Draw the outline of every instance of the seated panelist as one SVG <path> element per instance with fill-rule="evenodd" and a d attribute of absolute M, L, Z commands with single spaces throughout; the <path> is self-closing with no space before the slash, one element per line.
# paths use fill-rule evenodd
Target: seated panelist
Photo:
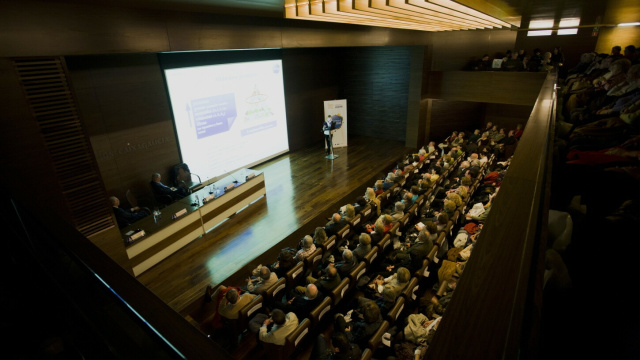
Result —
<path fill-rule="evenodd" d="M 161 175 L 158 173 L 154 173 L 151 178 L 150 185 L 153 192 L 155 196 L 168 195 L 173 201 L 181 199 L 188 195 L 187 191 L 183 188 L 170 187 L 166 185 L 161 182 Z"/>
<path fill-rule="evenodd" d="M 143 210 L 138 207 L 134 207 L 130 209 L 124 209 L 119 207 L 120 203 L 119 199 L 112 195 L 109 199 L 113 208 L 117 223 L 119 228 L 123 228 L 130 225 L 139 220 L 150 214 Z"/>

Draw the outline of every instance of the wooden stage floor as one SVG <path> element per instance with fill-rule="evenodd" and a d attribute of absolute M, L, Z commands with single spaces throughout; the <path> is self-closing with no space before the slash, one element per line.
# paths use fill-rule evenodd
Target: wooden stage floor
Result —
<path fill-rule="evenodd" d="M 278 250 L 273 247 L 305 225 L 310 226 L 323 226 L 326 220 L 319 221 L 318 216 L 328 216 L 342 205 L 335 203 L 365 185 L 373 186 L 372 177 L 381 178 L 390 167 L 403 156 L 414 150 L 406 147 L 401 142 L 381 139 L 365 138 L 353 138 L 347 148 L 334 149 L 339 158 L 332 161 L 324 158 L 324 151 L 317 145 L 278 157 L 254 168 L 264 172 L 267 195 L 217 227 L 201 238 L 196 240 L 139 276 L 139 281 L 175 310 L 184 314 L 188 312 L 189 306 L 201 298 L 205 288 L 208 284 L 245 285 L 238 282 L 247 277 L 251 269 L 263 260 L 265 264 L 274 261 Z M 295 242 L 285 246 L 295 246 Z"/>

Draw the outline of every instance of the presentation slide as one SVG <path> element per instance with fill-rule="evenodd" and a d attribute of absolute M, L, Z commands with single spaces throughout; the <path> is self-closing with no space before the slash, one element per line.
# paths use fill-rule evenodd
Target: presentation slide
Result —
<path fill-rule="evenodd" d="M 288 151 L 288 143 L 282 67 L 281 59 L 263 61 L 234 63 L 169 69 L 165 69 L 165 73 L 182 159 L 189 167 L 192 173 L 199 175 L 204 181 L 241 168 L 249 167 Z"/>

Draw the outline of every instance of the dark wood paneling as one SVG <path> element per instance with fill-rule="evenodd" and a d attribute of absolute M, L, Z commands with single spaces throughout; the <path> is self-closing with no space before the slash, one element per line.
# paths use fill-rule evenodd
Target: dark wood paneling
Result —
<path fill-rule="evenodd" d="M 2 164 L 2 185 L 4 189 L 8 189 L 10 195 L 16 193 L 32 193 L 39 203 L 45 205 L 59 213 L 61 217 L 68 221 L 72 218 L 64 205 L 64 198 L 60 186 L 57 181 L 49 153 L 45 147 L 41 132 L 29 110 L 25 96 L 20 86 L 19 79 L 11 61 L 7 59 L 0 59 L 0 114 L 0 124 L 2 124 L 2 131 L 0 135 L 0 160 Z"/>
<path fill-rule="evenodd" d="M 423 97 L 437 99 L 469 101 L 533 106 L 537 98 L 537 91 L 543 83 L 546 73 L 477 71 L 454 71 L 436 72 L 429 72 L 429 82 L 427 92 Z"/>
<path fill-rule="evenodd" d="M 500 127 L 503 127 L 507 129 L 515 129 L 516 125 L 521 124 L 525 126 L 532 110 L 532 106 L 519 105 L 499 104 L 487 103 L 485 109 L 485 114 L 484 123 L 489 122 L 489 121 Z"/>
<path fill-rule="evenodd" d="M 479 128 L 483 119 L 482 115 L 484 111 L 484 104 L 475 102 L 432 100 L 431 119 L 429 137 L 432 140 L 441 140 L 447 137 L 454 131 L 459 131 L 465 129 L 472 129 Z"/>
<path fill-rule="evenodd" d="M 289 146 L 290 150 L 296 150 L 313 143 L 320 143 L 325 140 L 321 130 L 324 119 L 324 101 L 338 99 L 339 89 L 339 70 L 341 56 L 335 56 L 343 51 L 338 48 L 332 48 L 326 49 L 313 48 L 309 49 L 284 49 L 282 54 L 286 109 Z"/>
<path fill-rule="evenodd" d="M 68 65 L 78 101 L 78 107 L 88 131 L 95 156 L 108 194 L 118 196 L 123 202 L 128 188 L 140 199 L 143 206 L 151 206 L 151 195 L 148 183 L 152 173 L 159 172 L 167 180 L 171 167 L 179 162 L 179 156 L 164 79 L 155 54 L 120 55 L 68 57 Z"/>
<path fill-rule="evenodd" d="M 344 48 L 341 71 L 341 98 L 347 99 L 348 119 L 348 130 L 350 134 L 391 139 L 405 141 L 410 78 L 411 58 L 411 47 L 367 47 L 365 48 Z"/>
<path fill-rule="evenodd" d="M 466 69 L 471 61 L 480 59 L 483 54 L 488 54 L 493 57 L 498 53 L 503 53 L 508 49 L 512 49 L 515 43 L 517 32 L 509 30 L 478 30 L 474 31 L 463 31 L 439 32 L 433 37 L 431 70 L 439 71 L 460 70 Z"/>

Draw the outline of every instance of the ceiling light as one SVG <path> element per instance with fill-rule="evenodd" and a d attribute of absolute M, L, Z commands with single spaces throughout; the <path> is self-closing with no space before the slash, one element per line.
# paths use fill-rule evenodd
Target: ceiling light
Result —
<path fill-rule="evenodd" d="M 560 28 L 569 27 L 575 27 L 580 25 L 580 18 L 562 18 L 560 21 L 559 26 Z"/>
<path fill-rule="evenodd" d="M 531 20 L 529 24 L 529 28 L 533 29 L 537 29 L 552 28 L 554 24 L 554 20 L 552 19 L 546 19 L 542 20 Z"/>
<path fill-rule="evenodd" d="M 630 23 L 621 23 L 617 25 L 619 26 L 636 26 L 640 25 L 640 22 L 632 22 Z"/>
<path fill-rule="evenodd" d="M 527 36 L 549 36 L 552 34 L 552 30 L 535 30 L 533 31 L 529 31 L 527 32 Z"/>
<path fill-rule="evenodd" d="M 558 29 L 557 34 L 558 35 L 576 35 L 578 32 L 578 28 L 566 28 L 564 29 Z"/>

